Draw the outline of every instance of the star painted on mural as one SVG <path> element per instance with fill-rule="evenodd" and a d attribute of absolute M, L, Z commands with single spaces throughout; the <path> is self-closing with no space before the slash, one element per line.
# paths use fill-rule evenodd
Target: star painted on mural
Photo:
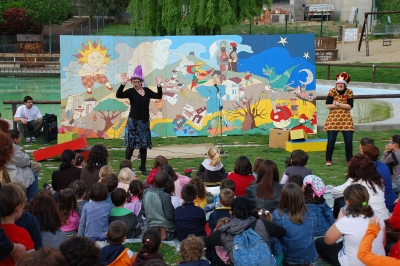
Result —
<path fill-rule="evenodd" d="M 305 59 L 311 58 L 310 57 L 308 52 L 307 52 L 305 52 L 303 56 Z"/>
<path fill-rule="evenodd" d="M 280 37 L 280 41 L 277 43 L 281 43 L 284 47 L 286 42 L 287 43 L 289 43 L 285 40 L 288 38 L 284 38 Z"/>

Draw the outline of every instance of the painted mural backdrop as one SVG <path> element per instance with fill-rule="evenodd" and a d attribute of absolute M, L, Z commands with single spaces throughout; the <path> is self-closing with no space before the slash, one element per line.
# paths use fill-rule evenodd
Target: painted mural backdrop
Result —
<path fill-rule="evenodd" d="M 61 36 L 61 124 L 69 131 L 78 132 L 79 137 L 100 138 L 120 138 L 124 136 L 124 130 L 129 112 L 129 99 L 116 99 L 115 94 L 120 84 L 121 74 L 126 72 L 130 75 L 138 64 L 142 65 L 146 86 L 156 91 L 155 77 L 160 74 L 163 76 L 163 96 L 161 100 L 152 100 L 150 105 L 151 128 L 153 137 L 174 136 L 213 136 L 221 134 L 230 135 L 253 134 L 269 134 L 270 128 L 303 128 L 309 133 L 315 133 L 317 128 L 315 96 L 316 90 L 315 69 L 314 35 L 265 35 L 251 36 L 247 35 L 139 37 L 97 36 Z"/>

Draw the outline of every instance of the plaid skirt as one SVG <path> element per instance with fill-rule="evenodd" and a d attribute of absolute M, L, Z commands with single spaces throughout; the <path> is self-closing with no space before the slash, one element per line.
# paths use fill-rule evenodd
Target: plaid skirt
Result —
<path fill-rule="evenodd" d="M 151 136 L 150 127 L 150 121 L 138 120 L 131 118 L 129 118 L 125 128 L 125 132 L 124 143 L 125 147 L 129 147 L 131 149 L 148 148 L 152 148 Z"/>

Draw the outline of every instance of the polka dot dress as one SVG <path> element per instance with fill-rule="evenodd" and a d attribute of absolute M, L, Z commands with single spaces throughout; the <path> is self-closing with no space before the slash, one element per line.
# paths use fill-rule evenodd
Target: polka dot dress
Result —
<path fill-rule="evenodd" d="M 352 118 L 349 110 L 339 109 L 333 109 L 335 110 L 330 110 L 326 121 L 324 125 L 324 131 L 354 131 L 354 126 Z M 347 104 L 347 99 L 353 98 L 353 94 L 352 90 L 348 89 L 346 91 L 343 95 L 340 95 L 335 88 L 332 88 L 327 95 L 333 97 L 334 101 L 341 102 L 339 103 Z"/>

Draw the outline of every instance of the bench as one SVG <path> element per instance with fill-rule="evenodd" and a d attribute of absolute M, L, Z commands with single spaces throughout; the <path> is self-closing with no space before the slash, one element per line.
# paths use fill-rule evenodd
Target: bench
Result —
<path fill-rule="evenodd" d="M 60 64 L 59 60 L 61 55 L 57 54 L 35 54 L 13 53 L 0 53 L 0 65 L 14 65 L 14 68 L 16 65 L 25 66 L 29 66 L 33 67 L 35 66 L 39 67 L 52 66 L 59 66 Z"/>

